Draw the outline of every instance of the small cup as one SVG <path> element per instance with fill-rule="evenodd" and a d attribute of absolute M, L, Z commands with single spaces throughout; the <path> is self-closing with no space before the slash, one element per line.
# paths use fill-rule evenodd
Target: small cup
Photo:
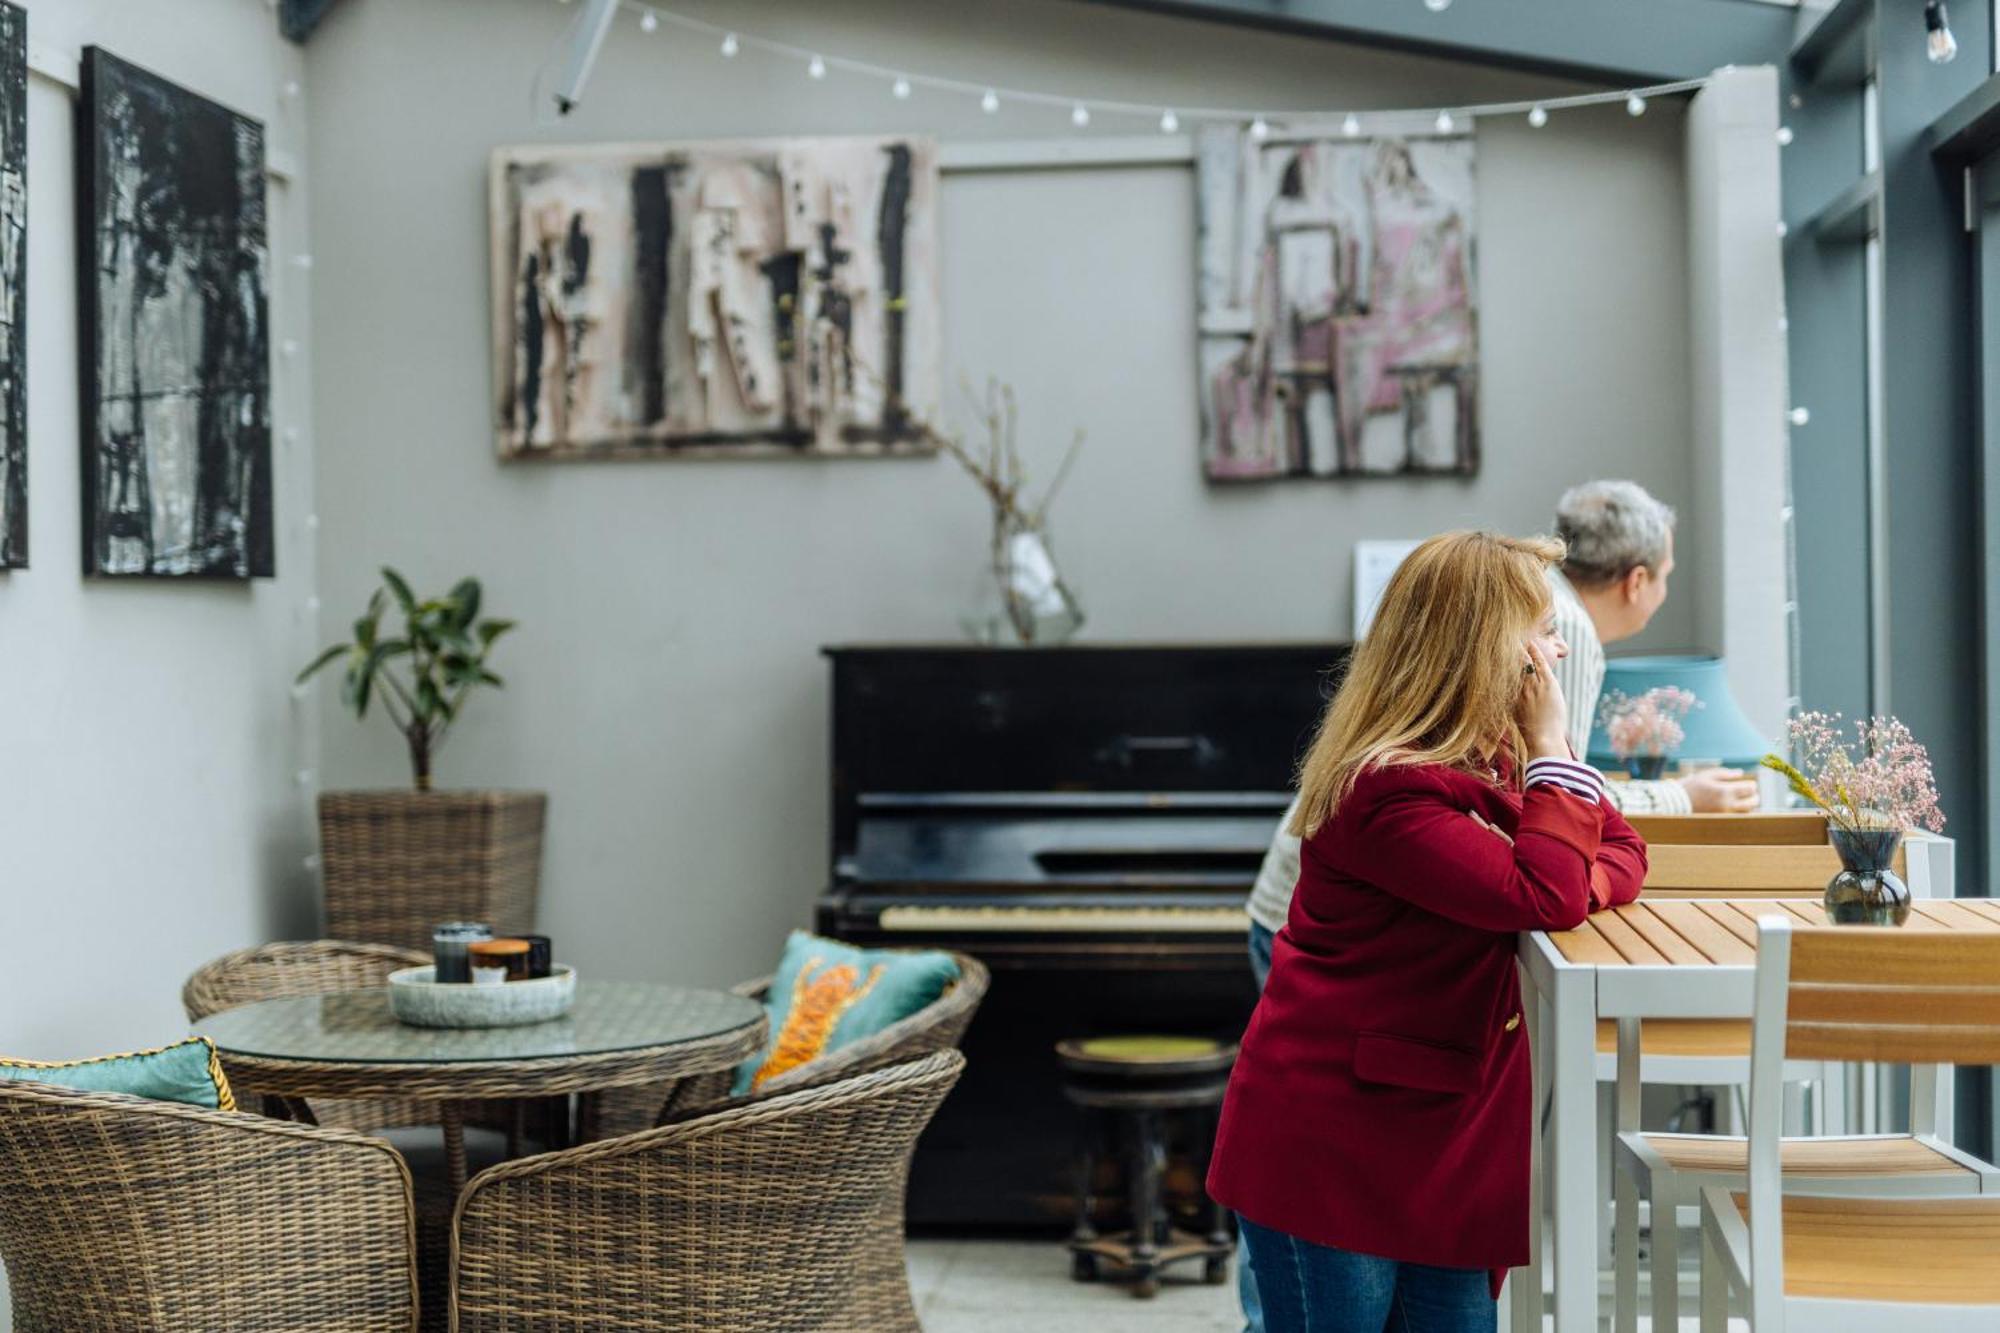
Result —
<path fill-rule="evenodd" d="M 528 940 L 515 937 L 503 937 L 472 942 L 467 947 L 468 960 L 476 981 L 480 972 L 498 968 L 502 980 L 524 980 L 529 978 L 531 945 Z"/>
<path fill-rule="evenodd" d="M 490 927 L 482 923 L 468 922 L 447 922 L 435 927 L 433 933 L 434 965 L 434 980 L 439 983 L 466 983 L 471 981 L 467 951 L 469 944 L 490 939 L 493 935 Z"/>
<path fill-rule="evenodd" d="M 531 934 L 518 937 L 529 943 L 528 964 L 528 976 L 535 979 L 550 977 L 552 970 L 552 946 L 548 935 Z"/>

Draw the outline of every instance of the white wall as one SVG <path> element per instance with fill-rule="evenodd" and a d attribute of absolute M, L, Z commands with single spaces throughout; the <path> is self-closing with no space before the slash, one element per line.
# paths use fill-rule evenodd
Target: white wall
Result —
<path fill-rule="evenodd" d="M 316 551 L 302 521 L 310 509 L 309 435 L 275 453 L 278 579 L 241 587 L 187 582 L 87 582 L 82 578 L 72 88 L 80 48 L 94 43 L 265 122 L 273 166 L 296 167 L 303 138 L 303 106 L 280 92 L 303 68 L 260 0 L 27 0 L 33 64 L 28 93 L 30 569 L 0 576 L 0 841 L 0 933 L 8 954 L 0 973 L 0 1053 L 31 1058 L 69 1058 L 157 1044 L 185 1034 L 178 989 L 195 965 L 231 948 L 310 930 L 313 906 L 301 859 L 309 849 L 293 777 L 313 719 L 289 694 L 289 674 L 317 631 L 305 609 Z M 304 251 L 303 179 L 272 181 L 270 223 L 274 258 Z M 271 308 L 274 336 L 300 337 L 307 315 L 299 269 L 275 264 Z M 311 408 L 303 357 L 274 364 L 274 421 L 299 421 Z M 0 1330 L 9 1324 L 0 1280 Z"/>

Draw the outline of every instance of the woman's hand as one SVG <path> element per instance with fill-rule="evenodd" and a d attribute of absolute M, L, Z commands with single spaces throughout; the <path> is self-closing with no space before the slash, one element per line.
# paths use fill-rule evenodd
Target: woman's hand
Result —
<path fill-rule="evenodd" d="M 1567 705 L 1560 684 L 1554 676 L 1551 664 L 1539 646 L 1531 640 L 1524 645 L 1527 659 L 1523 669 L 1523 684 L 1516 708 L 1516 719 L 1528 746 L 1530 759 L 1547 757 L 1568 758 L 1570 753 L 1566 732 Z"/>

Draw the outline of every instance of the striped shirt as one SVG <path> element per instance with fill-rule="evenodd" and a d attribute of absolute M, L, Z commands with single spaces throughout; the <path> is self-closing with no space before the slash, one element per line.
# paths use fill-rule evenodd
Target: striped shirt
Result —
<path fill-rule="evenodd" d="M 1585 755 L 1605 674 L 1605 655 L 1594 625 L 1569 582 L 1561 573 L 1552 571 L 1549 576 L 1554 596 L 1556 629 L 1569 647 L 1569 655 L 1554 664 L 1554 673 L 1568 704 L 1567 736 L 1574 755 Z M 1684 787 L 1673 781 L 1634 781 L 1609 783 L 1590 765 L 1573 760 L 1548 758 L 1531 761 L 1524 779 L 1528 785 L 1551 781 L 1586 800 L 1602 798 L 1624 813 L 1689 813 L 1692 807 Z M 1274 934 L 1284 926 L 1299 872 L 1300 839 L 1288 831 L 1297 810 L 1297 797 L 1280 822 L 1254 883 L 1246 908 L 1253 921 Z"/>

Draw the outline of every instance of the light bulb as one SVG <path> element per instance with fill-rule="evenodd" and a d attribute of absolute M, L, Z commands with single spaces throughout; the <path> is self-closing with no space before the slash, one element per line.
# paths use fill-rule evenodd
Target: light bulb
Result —
<path fill-rule="evenodd" d="M 1454 129 L 1455 123 L 1449 110 L 1440 110 L 1435 121 L 1435 130 L 1441 134 L 1450 134 Z"/>
<path fill-rule="evenodd" d="M 1793 407 L 1788 414 L 1788 419 L 1791 425 L 1798 427 L 1805 427 L 1810 422 L 1810 414 L 1808 409 L 1804 407 Z"/>
<path fill-rule="evenodd" d="M 811 57 L 808 67 L 808 74 L 812 79 L 821 80 L 825 78 L 827 73 L 827 65 L 821 56 L 816 54 Z"/>
<path fill-rule="evenodd" d="M 304 857 L 302 863 L 305 869 L 311 872 L 315 872 L 319 870 L 321 863 L 321 859 L 317 854 Z"/>
<path fill-rule="evenodd" d="M 907 100 L 911 95 L 911 86 L 907 78 L 899 76 L 892 85 L 892 95 L 899 100 Z"/>
<path fill-rule="evenodd" d="M 283 94 L 287 99 L 296 98 L 302 90 L 300 82 L 296 80 L 287 80 L 282 89 Z"/>
<path fill-rule="evenodd" d="M 1789 231 L 1788 225 L 1785 221 L 1781 220 L 1776 223 L 1775 232 L 1778 238 L 1783 239 L 1787 236 Z"/>
<path fill-rule="evenodd" d="M 1792 145 L 1795 137 L 1794 132 L 1789 126 L 1781 126 L 1776 132 L 1775 138 L 1778 145 L 1782 147 Z"/>
<path fill-rule="evenodd" d="M 642 13 L 639 24 L 641 31 L 649 34 L 657 31 L 659 20 L 656 13 L 649 9 Z"/>
<path fill-rule="evenodd" d="M 980 103 L 982 111 L 988 114 L 996 114 L 1000 107 L 1000 100 L 995 90 L 987 89 L 983 95 Z"/>
<path fill-rule="evenodd" d="M 1160 130 L 1164 133 L 1176 133 L 1179 128 L 1179 120 L 1177 114 L 1169 108 L 1162 111 L 1159 124 Z"/>
<path fill-rule="evenodd" d="M 1944 0 L 1927 0 L 1924 11 L 1924 20 L 1927 31 L 1927 56 L 1933 64 L 1945 64 L 1953 60 L 1958 52 L 1958 44 L 1950 29 Z"/>
<path fill-rule="evenodd" d="M 1442 12 L 1449 8 L 1452 0 L 1424 0 L 1425 7 L 1430 11 L 1435 13 Z"/>
<path fill-rule="evenodd" d="M 1342 125 L 1342 131 L 1345 136 L 1351 138 L 1359 136 L 1361 129 L 1360 119 L 1355 115 L 1350 113 L 1344 119 Z"/>
<path fill-rule="evenodd" d="M 1547 125 L 1548 119 L 1548 113 L 1544 107 L 1537 105 L 1530 109 L 1527 116 L 1528 123 L 1531 127 L 1539 129 Z"/>
<path fill-rule="evenodd" d="M 1644 114 L 1647 106 L 1646 100 L 1636 93 L 1629 95 L 1625 104 L 1628 115 L 1636 118 Z"/>
<path fill-rule="evenodd" d="M 720 45 L 720 53 L 725 58 L 734 58 L 738 53 L 740 49 L 739 41 L 735 33 L 731 32 L 725 34 Z"/>
<path fill-rule="evenodd" d="M 281 353 L 288 358 L 295 356 L 299 349 L 298 341 L 291 339 L 286 339 L 281 342 Z"/>
<path fill-rule="evenodd" d="M 1777 321 L 1778 332 L 1785 333 L 1789 331 L 1789 320 L 1787 316 L 1781 315 Z"/>
<path fill-rule="evenodd" d="M 1262 116 L 1254 118 L 1249 128 L 1249 132 L 1254 139 L 1261 140 L 1266 139 L 1270 132 L 1270 127 Z"/>
<path fill-rule="evenodd" d="M 1090 124 L 1091 116 L 1088 107 L 1081 103 L 1076 103 L 1073 108 L 1071 114 L 1071 120 L 1073 125 L 1078 128 L 1086 127 Z"/>

